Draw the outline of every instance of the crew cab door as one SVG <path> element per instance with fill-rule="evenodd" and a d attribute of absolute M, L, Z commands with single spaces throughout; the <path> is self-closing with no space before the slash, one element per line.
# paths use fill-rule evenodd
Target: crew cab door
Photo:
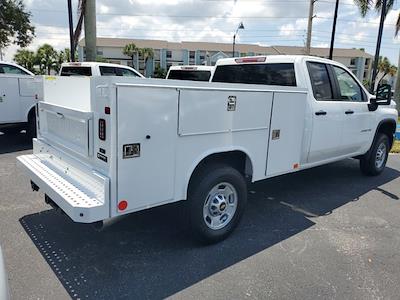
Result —
<path fill-rule="evenodd" d="M 365 152 L 369 145 L 373 134 L 371 124 L 374 122 L 371 122 L 372 112 L 369 111 L 367 103 L 367 98 L 360 85 L 354 77 L 346 70 L 340 67 L 333 65 L 331 65 L 332 70 L 334 75 L 334 79 L 337 91 L 337 98 L 342 103 L 344 117 L 343 124 L 342 147 L 346 154 Z"/>
<path fill-rule="evenodd" d="M 313 92 L 312 107 L 312 114 L 313 122 L 310 148 L 308 158 L 308 163 L 313 163 L 338 157 L 344 154 L 344 150 L 341 143 L 343 132 L 343 124 L 344 116 L 342 103 L 335 98 L 333 80 L 333 76 L 329 66 L 323 63 L 308 61 L 307 66 L 311 82 Z"/>

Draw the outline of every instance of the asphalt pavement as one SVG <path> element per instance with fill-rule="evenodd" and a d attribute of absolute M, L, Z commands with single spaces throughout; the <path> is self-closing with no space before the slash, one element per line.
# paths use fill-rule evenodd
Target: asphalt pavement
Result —
<path fill-rule="evenodd" d="M 169 297 L 178 299 L 399 299 L 400 290 L 400 155 L 391 155 L 384 173 L 377 177 L 366 177 L 361 174 L 356 160 L 348 160 L 260 182 L 250 186 L 248 207 L 240 225 L 227 240 L 213 246 L 202 246 L 192 240 L 189 232 L 182 225 L 179 205 L 169 205 L 129 215 L 101 232 L 95 231 L 91 226 L 74 223 L 66 217 L 57 213 L 44 203 L 44 194 L 31 191 L 28 180 L 16 166 L 16 156 L 31 153 L 31 144 L 23 134 L 9 136 L 0 134 L 0 243 L 3 249 L 13 299 L 157 299 Z"/>

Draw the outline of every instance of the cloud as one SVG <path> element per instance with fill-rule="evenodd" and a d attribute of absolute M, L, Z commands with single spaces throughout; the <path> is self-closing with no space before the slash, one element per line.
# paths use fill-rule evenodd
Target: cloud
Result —
<path fill-rule="evenodd" d="M 171 0 L 167 1 L 153 0 L 97 0 L 97 35 L 107 37 L 161 39 L 178 42 L 185 41 L 232 42 L 232 36 L 240 21 L 244 22 L 245 30 L 240 31 L 237 39 L 239 43 L 250 43 L 264 45 L 292 45 L 303 46 L 307 27 L 308 1 L 291 2 L 271 0 L 219 0 Z M 24 0 L 24 4 L 32 13 L 32 19 L 37 31 L 37 37 L 29 48 L 34 49 L 41 44 L 46 42 L 51 44 L 59 50 L 69 46 L 67 7 L 65 0 Z M 337 28 L 336 47 L 364 47 L 370 53 L 374 53 L 374 48 L 379 20 L 379 16 L 374 12 L 368 15 L 366 19 L 361 19 L 357 7 L 348 2 L 341 1 Z M 334 3 L 320 1 L 316 3 L 315 8 L 316 17 L 313 22 L 313 31 L 312 46 L 329 46 Z M 384 38 L 382 48 L 382 54 L 390 57 L 392 61 L 397 61 L 399 39 L 393 40 L 394 25 L 385 25 Z M 394 24 L 400 11 L 396 9 L 389 13 L 386 24 Z M 6 49 L 6 59 L 11 60 L 17 48 L 13 46 Z M 75 24 L 77 16 L 76 11 L 78 0 L 73 0 Z"/>

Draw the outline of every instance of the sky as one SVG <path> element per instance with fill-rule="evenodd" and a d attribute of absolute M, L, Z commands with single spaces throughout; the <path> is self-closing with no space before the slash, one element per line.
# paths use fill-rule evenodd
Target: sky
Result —
<path fill-rule="evenodd" d="M 154 0 L 96 0 L 97 18 L 97 37 L 131 38 L 168 40 L 172 42 L 191 41 L 223 42 L 232 43 L 232 36 L 239 23 L 243 22 L 245 29 L 239 31 L 237 42 L 264 45 L 282 45 L 305 46 L 309 0 L 170 0 L 166 1 Z M 36 30 L 36 36 L 29 48 L 34 50 L 43 43 L 48 43 L 59 50 L 69 46 L 67 0 L 23 0 L 26 7 L 32 14 L 32 20 Z M 373 10 L 365 18 L 361 18 L 359 11 L 352 0 L 340 0 L 335 47 L 346 48 L 364 48 L 370 54 L 374 55 L 379 21 L 379 14 Z M 313 24 L 312 47 L 329 47 L 335 4 L 335 0 L 318 0 L 315 4 Z M 394 38 L 394 26 L 400 11 L 400 0 L 397 0 L 393 10 L 388 14 L 385 24 L 381 51 L 381 55 L 388 57 L 393 64 L 397 65 L 399 57 L 400 37 Z M 12 60 L 17 47 L 12 45 L 4 51 L 6 60 Z M 77 0 L 73 0 L 75 23 L 77 16 Z"/>

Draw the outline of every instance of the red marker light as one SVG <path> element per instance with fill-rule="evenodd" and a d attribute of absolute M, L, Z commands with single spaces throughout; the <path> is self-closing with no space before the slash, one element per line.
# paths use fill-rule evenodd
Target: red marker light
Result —
<path fill-rule="evenodd" d="M 121 200 L 123 201 L 120 201 L 118 205 L 118 209 L 121 211 L 124 211 L 128 206 L 128 202 L 125 200 Z"/>

